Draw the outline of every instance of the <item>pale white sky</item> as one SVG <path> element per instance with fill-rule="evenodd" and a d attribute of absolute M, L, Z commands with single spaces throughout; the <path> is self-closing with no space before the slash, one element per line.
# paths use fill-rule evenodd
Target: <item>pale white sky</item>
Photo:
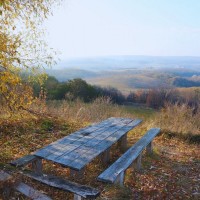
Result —
<path fill-rule="evenodd" d="M 60 51 L 62 59 L 77 57 L 84 57 L 110 55 L 128 55 L 183 56 L 200 56 L 200 0 L 65 0 L 61 7 L 55 9 L 54 14 L 46 23 L 47 30 L 49 33 L 47 38 L 50 46 Z"/>

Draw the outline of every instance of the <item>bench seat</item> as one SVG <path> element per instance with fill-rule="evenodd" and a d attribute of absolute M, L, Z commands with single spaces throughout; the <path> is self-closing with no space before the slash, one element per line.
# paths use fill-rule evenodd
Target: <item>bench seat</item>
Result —
<path fill-rule="evenodd" d="M 129 149 L 117 160 L 108 168 L 101 174 L 98 176 L 98 180 L 101 181 L 109 183 L 116 183 L 120 182 L 120 185 L 123 185 L 124 177 L 124 173 L 128 167 L 130 167 L 134 161 L 138 158 L 139 158 L 141 162 L 141 154 L 142 152 L 146 147 L 150 149 L 151 152 L 152 148 L 151 143 L 154 138 L 160 131 L 160 129 L 158 128 L 152 128 L 137 142 Z M 149 147 L 147 146 L 150 145 Z"/>
<path fill-rule="evenodd" d="M 31 163 L 38 158 L 35 157 L 37 156 L 31 155 L 27 155 L 23 157 L 16 160 L 10 162 L 10 164 L 16 167 L 23 167 L 30 163 Z"/>
<path fill-rule="evenodd" d="M 78 199 L 77 200 L 81 199 L 81 197 L 86 198 L 93 199 L 99 196 L 100 195 L 100 191 L 94 188 L 69 181 L 62 178 L 57 177 L 52 175 L 40 174 L 39 174 L 32 172 L 27 172 L 23 171 L 22 174 L 30 178 L 31 178 L 40 182 L 56 188 L 66 191 L 74 193 L 74 199 Z"/>
<path fill-rule="evenodd" d="M 19 192 L 23 194 L 31 199 L 36 200 L 51 200 L 51 198 L 41 192 L 22 182 L 19 183 L 9 187 L 5 185 L 4 189 L 3 187 L 4 194 L 3 194 L 6 199 L 9 199 L 10 197 L 11 188 L 12 189 L 14 189 Z M 12 179 L 12 176 L 6 172 L 2 170 L 0 170 L 0 183 L 3 182 L 8 181 L 6 180 Z"/>

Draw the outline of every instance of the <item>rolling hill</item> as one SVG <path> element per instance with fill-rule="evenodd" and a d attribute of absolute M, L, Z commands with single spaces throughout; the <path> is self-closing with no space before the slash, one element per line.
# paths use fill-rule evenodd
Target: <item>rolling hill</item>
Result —
<path fill-rule="evenodd" d="M 166 57 L 144 56 L 110 56 L 106 57 L 99 57 L 74 59 L 60 62 L 56 68 L 46 70 L 48 74 L 56 77 L 59 81 L 63 82 L 75 78 L 81 78 L 94 85 L 115 87 L 125 93 L 135 89 L 145 89 L 159 87 L 186 87 L 199 86 L 200 66 L 200 57 Z"/>

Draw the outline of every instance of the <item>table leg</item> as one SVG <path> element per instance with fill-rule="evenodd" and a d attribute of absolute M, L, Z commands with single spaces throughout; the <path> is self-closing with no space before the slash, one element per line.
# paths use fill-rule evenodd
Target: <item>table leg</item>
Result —
<path fill-rule="evenodd" d="M 101 161 L 105 164 L 107 164 L 109 162 L 110 156 L 110 148 L 108 149 L 104 152 L 101 154 Z"/>
<path fill-rule="evenodd" d="M 6 186 L 4 187 L 3 188 L 3 195 L 2 193 L 3 199 L 10 199 L 10 198 L 12 191 L 12 187 L 10 186 Z"/>
<path fill-rule="evenodd" d="M 76 194 L 74 194 L 74 200 L 82 200 L 82 197 Z"/>
<path fill-rule="evenodd" d="M 35 159 L 32 163 L 32 170 L 37 173 L 41 174 L 42 172 L 42 159 L 36 158 L 38 159 Z"/>
<path fill-rule="evenodd" d="M 85 169 L 84 168 L 79 171 L 71 169 L 70 170 L 70 176 L 73 177 L 74 177 L 82 179 L 84 177 L 84 173 Z"/>
<path fill-rule="evenodd" d="M 126 134 L 120 139 L 119 143 L 120 145 L 120 149 L 123 153 L 126 149 L 127 147 L 127 134 Z"/>

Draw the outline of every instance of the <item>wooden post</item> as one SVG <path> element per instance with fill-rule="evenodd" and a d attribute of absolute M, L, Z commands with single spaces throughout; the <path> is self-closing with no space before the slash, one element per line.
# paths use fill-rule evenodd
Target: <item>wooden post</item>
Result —
<path fill-rule="evenodd" d="M 106 151 L 101 154 L 101 160 L 103 164 L 107 164 L 109 162 L 110 156 L 110 149 L 109 147 Z"/>
<path fill-rule="evenodd" d="M 146 153 L 149 155 L 153 153 L 153 142 L 152 141 L 147 145 L 146 149 Z"/>
<path fill-rule="evenodd" d="M 74 200 L 82 200 L 82 197 L 76 194 L 74 194 Z"/>
<path fill-rule="evenodd" d="M 37 173 L 40 174 L 42 174 L 42 159 L 36 158 L 38 159 L 35 159 L 32 163 L 32 170 Z"/>
<path fill-rule="evenodd" d="M 114 183 L 117 184 L 119 184 L 122 188 L 124 186 L 124 182 L 125 172 L 124 171 L 120 173 L 117 177 Z"/>
<path fill-rule="evenodd" d="M 9 187 L 11 186 L 6 186 L 4 187 L 3 188 L 3 199 L 5 200 L 10 199 L 10 196 L 13 188 Z"/>
<path fill-rule="evenodd" d="M 140 171 L 142 168 L 141 162 L 142 156 L 142 152 L 141 152 L 135 161 L 132 165 L 137 171 Z"/>
<path fill-rule="evenodd" d="M 126 149 L 127 147 L 127 132 L 120 140 L 120 149 L 123 153 Z"/>
<path fill-rule="evenodd" d="M 81 179 L 84 177 L 84 173 L 85 169 L 84 168 L 79 171 L 71 169 L 70 170 L 70 175 L 71 177 L 75 177 Z"/>

